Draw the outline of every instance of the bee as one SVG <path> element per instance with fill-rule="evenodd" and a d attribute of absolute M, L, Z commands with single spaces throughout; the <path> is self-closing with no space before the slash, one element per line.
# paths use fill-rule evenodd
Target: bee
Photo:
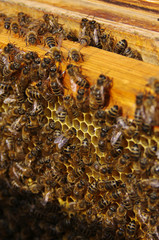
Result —
<path fill-rule="evenodd" d="M 129 164 L 130 164 L 130 158 L 128 154 L 123 154 L 123 156 L 121 156 L 118 160 L 116 167 L 116 169 L 120 172 L 124 172 Z"/>
<path fill-rule="evenodd" d="M 137 59 L 142 61 L 143 60 L 141 55 L 138 51 L 133 49 L 129 47 L 127 47 L 122 54 L 124 56 L 131 58 Z"/>
<path fill-rule="evenodd" d="M 67 111 L 63 106 L 59 106 L 59 107 L 56 112 L 58 118 L 61 122 L 65 122 L 65 119 L 67 115 Z"/>
<path fill-rule="evenodd" d="M 10 29 L 11 22 L 12 18 L 11 17 L 7 17 L 6 19 L 5 17 L 4 24 L 4 28 L 8 30 Z"/>
<path fill-rule="evenodd" d="M 75 118 L 79 117 L 79 113 L 78 109 L 76 105 L 75 98 L 74 100 L 73 96 L 69 95 L 65 96 L 63 99 L 64 103 L 64 107 L 66 108 L 68 115 L 73 116 L 71 117 Z"/>
<path fill-rule="evenodd" d="M 106 194 L 98 200 L 97 204 L 99 208 L 99 209 L 103 211 L 104 210 L 109 206 L 111 202 L 108 200 L 107 201 Z"/>
<path fill-rule="evenodd" d="M 56 62 L 62 62 L 63 58 L 64 59 L 62 51 L 59 50 L 59 48 L 54 46 L 55 47 L 51 47 L 49 52 L 46 53 L 46 55 L 50 55 L 52 59 Z"/>
<path fill-rule="evenodd" d="M 34 31 L 28 31 L 28 33 L 26 35 L 26 40 L 25 38 L 26 44 L 26 46 L 29 42 L 30 45 L 36 45 L 37 43 L 38 37 L 36 32 Z"/>
<path fill-rule="evenodd" d="M 77 212 L 86 210 L 90 207 L 90 203 L 85 200 L 86 199 L 82 199 L 76 202 L 73 202 L 69 203 L 69 209 L 72 211 L 79 211 Z M 72 238 L 75 239 L 77 238 Z M 82 240 L 82 238 L 80 239 Z"/>
<path fill-rule="evenodd" d="M 32 99 L 39 100 L 41 99 L 41 95 L 36 86 L 32 87 L 34 86 L 28 86 L 30 87 L 26 88 L 25 93 L 28 98 L 28 101 L 32 103 L 33 103 Z"/>
<path fill-rule="evenodd" d="M 155 146 L 148 147 L 146 148 L 146 152 L 145 153 L 148 158 L 153 159 L 156 157 L 157 147 L 158 146 L 153 145 Z"/>
<path fill-rule="evenodd" d="M 121 198 L 122 198 L 123 194 L 124 196 L 124 191 L 121 187 L 121 189 L 116 189 L 111 192 L 110 197 L 113 201 L 115 201 Z"/>
<path fill-rule="evenodd" d="M 58 148 L 60 149 L 67 143 L 68 143 L 69 140 L 74 138 L 76 135 L 76 129 L 72 127 L 73 128 L 68 129 L 64 134 L 62 134 L 53 141 L 55 142 L 53 143 L 58 144 Z"/>
<path fill-rule="evenodd" d="M 76 183 L 75 183 L 73 191 L 73 194 L 77 199 L 81 199 L 85 196 L 84 195 L 86 188 L 86 181 L 84 180 L 80 180 Z"/>
<path fill-rule="evenodd" d="M 32 20 L 32 19 L 28 14 L 21 12 L 19 12 L 18 15 L 18 21 L 21 27 L 23 27 L 27 28 L 31 22 Z"/>
<path fill-rule="evenodd" d="M 101 34 L 101 30 L 100 32 L 101 29 L 100 24 L 95 21 L 96 20 L 92 20 L 88 22 L 88 27 L 89 35 L 91 39 L 92 40 L 91 45 L 96 46 L 98 46 L 99 42 L 99 38 Z"/>
<path fill-rule="evenodd" d="M 131 147 L 130 151 L 130 155 L 132 160 L 134 161 L 138 161 L 141 155 L 141 151 L 139 146 L 137 145 L 139 144 L 135 144 Z"/>
<path fill-rule="evenodd" d="M 94 115 L 95 119 L 99 120 L 97 122 L 97 123 L 100 127 L 101 126 L 105 123 L 106 117 L 106 112 L 102 110 L 101 111 L 100 109 L 96 111 Z"/>
<path fill-rule="evenodd" d="M 83 61 L 83 55 L 80 53 L 81 52 L 74 48 L 71 48 L 68 53 L 68 58 L 67 59 L 75 61 L 73 62 L 78 62 Z"/>
<path fill-rule="evenodd" d="M 39 122 L 37 116 L 38 115 L 34 112 L 30 112 L 30 113 L 28 117 L 27 127 L 30 129 L 38 128 L 39 126 Z"/>
<path fill-rule="evenodd" d="M 143 93 L 140 93 L 136 95 L 136 104 L 137 108 L 140 108 L 141 107 L 143 103 L 144 95 Z"/>
<path fill-rule="evenodd" d="M 104 50 L 108 51 L 113 52 L 115 44 L 115 40 L 111 34 L 105 34 L 105 33 L 101 35 L 100 40 L 101 45 L 103 50 Z"/>
<path fill-rule="evenodd" d="M 120 180 L 116 181 L 115 180 L 111 180 L 109 181 L 105 181 L 105 188 L 110 191 L 111 190 L 118 188 L 121 184 L 121 181 Z"/>
<path fill-rule="evenodd" d="M 136 234 L 137 230 L 137 226 L 135 221 L 133 220 L 134 221 L 130 221 L 128 225 L 127 224 L 126 234 L 129 240 L 129 238 L 134 238 Z"/>
<path fill-rule="evenodd" d="M 42 135 L 51 134 L 54 132 L 55 128 L 55 124 L 54 120 L 50 120 L 52 121 L 49 121 L 49 123 L 46 123 L 42 128 L 41 133 Z"/>
<path fill-rule="evenodd" d="M 67 34 L 67 39 L 74 42 L 78 42 L 77 32 L 75 31 L 70 30 Z"/>
<path fill-rule="evenodd" d="M 127 193 L 124 197 L 122 202 L 125 209 L 129 211 L 130 210 L 132 210 L 132 206 L 133 208 L 132 203 L 129 196 L 128 195 Z"/>
<path fill-rule="evenodd" d="M 78 89 L 76 97 L 76 104 L 78 108 L 79 109 L 83 112 L 88 112 L 89 108 L 88 101 L 88 97 L 86 89 L 82 88 L 81 88 L 79 89 Z"/>
<path fill-rule="evenodd" d="M 117 43 L 114 48 L 114 52 L 119 54 L 123 54 L 128 45 L 127 41 L 124 39 L 123 39 L 118 42 Z"/>
<path fill-rule="evenodd" d="M 88 22 L 90 21 L 86 18 L 82 18 L 80 24 L 81 32 L 80 33 L 80 37 L 82 37 L 86 35 L 88 35 L 88 29 L 87 31 L 88 27 Z"/>
<path fill-rule="evenodd" d="M 141 126 L 143 121 L 141 108 L 137 107 L 135 111 L 134 122 L 137 126 Z"/>
<path fill-rule="evenodd" d="M 107 148 L 107 141 L 106 140 L 102 140 L 102 139 L 98 141 L 98 146 L 100 151 L 102 152 L 106 152 Z"/>
<path fill-rule="evenodd" d="M 67 71 L 69 75 L 72 86 L 74 83 L 77 84 L 81 89 L 81 87 L 85 88 L 89 88 L 89 84 L 84 75 L 83 76 L 79 67 L 71 64 L 67 65 Z"/>
<path fill-rule="evenodd" d="M 123 135 L 122 131 L 118 131 L 116 128 L 114 131 L 113 129 L 112 135 L 110 141 L 110 142 L 114 149 L 118 149 L 121 145 L 122 146 Z"/>
<path fill-rule="evenodd" d="M 158 165 L 156 161 L 153 166 L 151 168 L 151 172 L 152 176 L 154 176 L 158 177 L 159 175 L 159 163 Z"/>
<path fill-rule="evenodd" d="M 16 20 L 12 19 L 10 26 L 10 30 L 14 32 L 15 34 L 19 33 L 20 29 L 20 27 L 18 21 L 19 20 L 14 19 Z"/>
<path fill-rule="evenodd" d="M 154 96 L 149 93 L 147 96 L 145 96 L 143 103 L 142 114 L 142 118 L 143 118 L 145 123 L 151 125 L 151 124 L 153 125 L 155 124 L 155 120 L 156 110 L 157 110 L 156 108 L 157 104 L 156 99 Z"/>
<path fill-rule="evenodd" d="M 107 111 L 107 117 L 108 121 L 115 122 L 117 118 L 118 117 L 120 112 L 120 107 L 119 109 L 118 105 L 115 105 Z"/>
<path fill-rule="evenodd" d="M 83 47 L 89 46 L 91 42 L 91 40 L 89 36 L 85 35 L 83 37 L 82 35 L 79 39 L 80 45 Z"/>
<path fill-rule="evenodd" d="M 147 86 L 151 87 L 156 94 L 159 95 L 159 78 L 155 77 L 151 77 L 148 79 L 148 83 Z"/>
<path fill-rule="evenodd" d="M 126 221 L 126 218 L 127 210 L 124 206 L 120 205 L 117 209 L 116 217 L 117 221 L 121 223 Z"/>
<path fill-rule="evenodd" d="M 57 72 L 57 70 L 56 66 L 54 66 L 50 68 L 50 72 L 49 76 L 50 80 L 50 85 L 53 92 L 56 96 L 64 95 L 63 94 L 64 86 L 63 88 L 61 81 L 62 83 L 62 77 L 61 79 L 60 73 Z"/>
<path fill-rule="evenodd" d="M 111 204 L 107 210 L 106 213 L 106 218 L 110 220 L 109 221 L 113 219 L 115 217 L 117 209 L 117 207 L 118 206 L 114 205 Z"/>
<path fill-rule="evenodd" d="M 52 35 L 52 34 L 49 33 L 45 35 L 44 42 L 49 48 L 51 48 L 55 47 L 56 42 L 55 41 L 55 40 Z"/>

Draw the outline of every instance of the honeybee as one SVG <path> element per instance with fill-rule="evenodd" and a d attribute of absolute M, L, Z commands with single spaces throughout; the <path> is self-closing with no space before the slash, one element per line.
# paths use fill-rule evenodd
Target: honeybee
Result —
<path fill-rule="evenodd" d="M 69 210 L 74 211 L 82 211 L 86 210 L 90 207 L 90 203 L 85 200 L 86 199 L 82 199 L 76 202 L 73 202 L 69 203 Z"/>
<path fill-rule="evenodd" d="M 123 198 L 123 202 L 122 202 L 125 209 L 130 210 L 132 210 L 133 205 L 132 204 L 132 203 L 128 194 L 126 194 Z"/>
<path fill-rule="evenodd" d="M 103 49 L 107 51 L 113 52 L 115 43 L 115 40 L 111 34 L 107 34 L 105 32 L 102 36 L 101 34 L 100 41 L 102 48 Z"/>
<path fill-rule="evenodd" d="M 65 119 L 67 115 L 67 111 L 63 106 L 59 106 L 59 107 L 56 112 L 57 116 L 61 122 L 65 122 Z"/>
<path fill-rule="evenodd" d="M 94 113 L 94 116 L 97 120 L 97 125 L 101 126 L 105 123 L 106 117 L 106 112 L 100 109 L 98 110 Z"/>
<path fill-rule="evenodd" d="M 78 108 L 79 109 L 83 112 L 88 112 L 89 109 L 88 96 L 86 89 L 82 88 L 78 89 L 76 97 L 76 104 Z"/>
<path fill-rule="evenodd" d="M 111 204 L 107 210 L 106 213 L 106 217 L 108 220 L 109 221 L 110 221 L 115 217 L 117 209 L 117 207 L 118 206 Z"/>
<path fill-rule="evenodd" d="M 107 201 L 106 194 L 104 194 L 104 196 L 99 199 L 97 203 L 97 204 L 99 208 L 99 210 L 103 210 L 102 211 L 106 209 L 110 204 L 111 203 L 108 199 Z"/>
<path fill-rule="evenodd" d="M 130 239 L 134 238 L 136 234 L 137 230 L 137 226 L 135 221 L 133 220 L 132 222 L 131 220 L 127 226 L 126 233 L 127 238 Z"/>
<path fill-rule="evenodd" d="M 41 133 L 43 135 L 54 133 L 53 132 L 55 129 L 55 124 L 54 120 L 50 120 L 48 124 L 47 122 L 42 128 Z"/>
<path fill-rule="evenodd" d="M 12 18 L 10 17 L 6 17 L 4 21 L 4 28 L 8 30 L 10 29 L 11 22 Z"/>
<path fill-rule="evenodd" d="M 30 45 L 36 45 L 37 43 L 38 37 L 36 32 L 34 31 L 28 31 L 28 34 L 27 32 L 25 40 L 26 42 L 26 46 L 29 42 Z"/>
<path fill-rule="evenodd" d="M 64 59 L 62 51 L 59 50 L 59 48 L 54 46 L 55 47 L 51 47 L 49 52 L 46 53 L 46 55 L 50 55 L 55 62 L 62 62 L 63 58 Z"/>
<path fill-rule="evenodd" d="M 130 163 L 130 158 L 128 154 L 123 154 L 123 156 L 121 156 L 118 160 L 116 167 L 116 169 L 120 172 L 124 172 L 127 167 Z"/>
<path fill-rule="evenodd" d="M 68 58 L 66 59 L 73 60 L 75 62 L 85 61 L 83 59 L 83 55 L 80 53 L 81 52 L 74 48 L 71 48 L 68 53 Z"/>
<path fill-rule="evenodd" d="M 77 66 L 70 64 L 68 65 L 67 66 L 67 71 L 69 75 L 71 83 L 71 85 L 74 85 L 74 83 L 78 85 L 81 89 L 81 87 L 88 88 L 89 88 L 89 84 L 84 75 L 82 75 L 81 69 Z M 73 90 L 74 92 L 74 87 Z"/>
<path fill-rule="evenodd" d="M 159 177 L 159 165 L 156 161 L 153 166 L 151 168 L 151 173 L 152 175 L 157 177 L 158 175 Z"/>
<path fill-rule="evenodd" d="M 80 180 L 76 183 L 75 183 L 73 191 L 74 196 L 78 199 L 82 199 L 84 196 L 84 195 L 86 188 L 86 181 L 84 180 Z"/>
<path fill-rule="evenodd" d="M 114 149 L 118 149 L 121 145 L 122 146 L 123 135 L 122 131 L 121 131 L 116 129 L 112 131 L 112 133 L 111 137 L 110 142 Z"/>
<path fill-rule="evenodd" d="M 120 205 L 119 207 L 118 205 L 116 216 L 117 221 L 121 223 L 124 222 L 125 224 L 126 218 L 127 210 L 124 206 Z"/>
<path fill-rule="evenodd" d="M 23 27 L 27 28 L 30 23 L 31 23 L 32 19 L 30 16 L 25 13 L 21 12 L 19 12 L 18 15 L 18 21 L 21 27 Z"/>
<path fill-rule="evenodd" d="M 13 18 L 10 25 L 10 30 L 14 32 L 15 34 L 19 33 L 20 29 L 19 30 L 20 27 L 17 19 L 14 20 Z"/>
<path fill-rule="evenodd" d="M 108 121 L 110 121 L 114 123 L 119 115 L 120 111 L 120 107 L 119 109 L 118 105 L 115 105 L 107 111 L 107 117 Z"/>
<path fill-rule="evenodd" d="M 30 101 L 30 99 L 35 99 L 40 100 L 41 99 L 41 95 L 40 92 L 39 92 L 37 87 L 35 86 L 28 86 L 30 87 L 26 88 L 25 93 L 27 95 L 29 103 Z M 32 104 L 32 101 L 31 102 Z"/>
<path fill-rule="evenodd" d="M 131 58 L 137 59 L 142 61 L 143 60 L 141 55 L 138 51 L 133 49 L 129 47 L 127 47 L 122 54 L 124 56 Z"/>
<path fill-rule="evenodd" d="M 107 141 L 106 140 L 102 140 L 102 139 L 98 141 L 98 146 L 100 151 L 102 152 L 106 152 L 107 148 Z"/>
<path fill-rule="evenodd" d="M 108 190 L 112 190 L 117 188 L 121 185 L 121 181 L 120 180 L 116 181 L 115 180 L 111 180 L 109 181 L 105 181 L 105 188 Z"/>
<path fill-rule="evenodd" d="M 68 141 L 76 136 L 76 132 L 75 128 L 71 127 L 73 128 L 68 129 L 65 133 L 62 134 L 53 141 L 55 142 L 53 143 L 58 144 L 58 148 L 61 149 Z"/>
<path fill-rule="evenodd" d="M 59 29 L 58 17 L 56 17 L 52 14 L 45 14 L 44 13 L 43 18 L 47 25 L 47 31 L 51 33 L 52 33 L 56 30 Z"/>
<path fill-rule="evenodd" d="M 147 86 L 151 87 L 156 94 L 159 95 L 159 78 L 155 77 L 151 77 L 148 79 L 148 83 Z"/>
<path fill-rule="evenodd" d="M 35 129 L 39 127 L 39 121 L 36 113 L 34 112 L 30 112 L 29 117 L 28 115 L 27 127 L 30 129 L 34 129 L 35 127 Z"/>
<path fill-rule="evenodd" d="M 126 40 L 124 39 L 123 39 L 118 42 L 117 43 L 114 48 L 114 52 L 119 54 L 123 54 L 125 50 L 126 49 L 128 44 Z"/>
<path fill-rule="evenodd" d="M 89 202 L 91 202 L 95 196 L 98 192 L 98 190 L 97 181 L 95 180 L 91 183 L 89 183 L 86 194 L 85 195 L 85 200 Z"/>
<path fill-rule="evenodd" d="M 139 144 L 135 144 L 131 147 L 130 151 L 130 155 L 132 160 L 134 161 L 138 161 L 141 155 L 141 151 L 139 146 L 137 145 Z"/>
<path fill-rule="evenodd" d="M 151 125 L 151 124 L 154 125 L 155 123 L 155 115 L 157 103 L 155 97 L 149 93 L 147 96 L 145 96 L 143 103 L 142 114 L 142 118 L 143 118 L 145 123 Z"/>
<path fill-rule="evenodd" d="M 50 72 L 49 76 L 51 89 L 52 89 L 53 93 L 57 96 L 63 95 L 63 94 L 64 86 L 63 88 L 61 81 L 62 83 L 62 76 L 61 78 L 60 73 L 57 72 L 57 70 L 56 66 L 54 66 L 50 68 Z"/>
<path fill-rule="evenodd" d="M 11 129 L 15 130 L 16 131 L 20 130 L 26 122 L 27 121 L 27 117 L 25 115 L 23 116 L 24 115 L 21 116 L 14 121 L 11 125 Z"/>
<path fill-rule="evenodd" d="M 154 146 L 148 147 L 146 149 L 145 153 L 148 158 L 153 159 L 156 157 L 157 147 L 155 144 Z"/>
<path fill-rule="evenodd" d="M 73 116 L 71 117 L 75 118 L 79 117 L 80 114 L 78 108 L 77 108 L 75 100 L 72 95 L 68 95 L 63 98 L 64 103 L 64 107 L 65 107 L 68 113 L 68 115 Z"/>
<path fill-rule="evenodd" d="M 55 46 L 56 43 L 54 38 L 52 34 L 48 33 L 47 33 L 44 38 L 44 44 L 45 44 L 50 48 L 56 47 Z"/>
<path fill-rule="evenodd" d="M 84 35 L 80 37 L 79 40 L 80 43 L 82 47 L 85 47 L 90 45 L 91 41 L 90 37 L 86 35 Z"/>
<path fill-rule="evenodd" d="M 91 45 L 96 46 L 98 46 L 99 42 L 99 38 L 101 34 L 100 35 L 101 31 L 100 31 L 101 29 L 100 24 L 95 21 L 96 20 L 91 20 L 90 22 L 89 20 L 87 27 L 88 25 L 88 29 L 89 35 L 91 39 Z"/>

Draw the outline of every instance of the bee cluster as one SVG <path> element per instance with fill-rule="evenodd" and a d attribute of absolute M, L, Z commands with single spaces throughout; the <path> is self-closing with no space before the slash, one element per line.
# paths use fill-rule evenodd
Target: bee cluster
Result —
<path fill-rule="evenodd" d="M 133 121 L 123 117 L 121 107 L 117 105 L 109 108 L 109 101 L 113 80 L 108 76 L 100 74 L 95 84 L 91 86 L 89 82 L 79 66 L 69 62 L 64 72 L 61 66 L 63 59 L 62 51 L 47 38 L 47 44 L 50 49 L 43 58 L 38 57 L 38 53 L 30 51 L 26 52 L 22 51 L 12 43 L 8 43 L 0 52 L 0 136 L 1 140 L 0 153 L 0 170 L 1 186 L 0 194 L 1 210 L 0 225 L 5 239 L 57 239 L 80 240 L 92 239 L 127 240 L 150 240 L 159 238 L 158 219 L 159 204 L 158 200 L 159 176 L 159 133 L 153 130 L 159 125 L 159 78 L 150 78 L 148 83 L 149 91 L 136 95 L 136 108 Z M 85 35 L 91 45 L 98 43 L 98 24 L 94 30 L 86 20 L 86 25 L 82 27 L 81 40 Z M 69 77 L 72 91 L 76 93 L 75 97 L 71 95 L 64 95 L 64 82 L 66 74 Z M 68 54 L 68 59 L 77 63 L 82 59 L 82 55 L 75 49 L 71 49 Z M 31 25 L 28 15 L 19 14 L 24 21 Z M 28 38 L 26 34 L 26 40 L 30 45 L 34 42 Z M 51 15 L 45 15 L 49 18 L 48 22 L 52 24 Z"/>
<path fill-rule="evenodd" d="M 142 61 L 142 57 L 140 53 L 135 49 L 129 48 L 127 40 L 123 39 L 118 41 L 113 37 L 111 33 L 106 32 L 99 23 L 94 20 L 90 20 L 86 18 L 83 18 L 80 23 L 80 31 L 78 35 L 75 31 L 64 29 L 63 25 L 58 22 L 58 17 L 56 17 L 52 14 L 44 14 L 42 19 L 38 20 L 33 18 L 27 14 L 22 12 L 18 12 L 17 16 L 10 17 L 5 14 L 1 13 L 0 17 L 4 22 L 4 28 L 12 33 L 24 38 L 27 44 L 35 45 L 41 43 L 51 48 L 58 45 L 59 41 L 59 38 L 67 39 L 73 41 L 81 43 L 81 47 L 87 46 L 91 46 L 96 47 L 101 49 L 119 54 L 127 57 L 137 59 Z"/>

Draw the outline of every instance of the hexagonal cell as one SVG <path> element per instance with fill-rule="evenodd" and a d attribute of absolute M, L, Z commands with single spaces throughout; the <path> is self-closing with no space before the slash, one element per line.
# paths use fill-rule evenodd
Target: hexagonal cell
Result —
<path fill-rule="evenodd" d="M 81 122 L 84 121 L 84 114 L 82 112 L 79 117 L 78 116 L 78 120 Z"/>
<path fill-rule="evenodd" d="M 55 104 L 53 103 L 48 102 L 48 107 L 50 110 L 54 110 L 55 106 Z"/>
<path fill-rule="evenodd" d="M 81 129 L 83 132 L 87 132 L 88 131 L 88 127 L 86 123 L 84 122 L 82 122 L 81 125 Z"/>
<path fill-rule="evenodd" d="M 67 131 L 69 127 L 65 124 L 63 124 L 62 129 L 63 132 Z"/>
<path fill-rule="evenodd" d="M 51 110 L 47 108 L 45 108 L 44 111 L 44 115 L 48 117 L 51 117 Z"/>
<path fill-rule="evenodd" d="M 81 141 L 82 138 L 82 141 L 84 137 L 84 133 L 80 130 L 79 129 L 77 135 Z"/>
<path fill-rule="evenodd" d="M 90 137 L 89 133 L 85 133 L 84 135 L 86 136 L 83 136 L 89 140 L 90 143 L 91 141 L 91 135 Z"/>
<path fill-rule="evenodd" d="M 144 137 L 141 136 L 140 141 L 141 144 L 145 146 L 148 146 L 149 142 L 148 144 L 148 139 Z"/>
<path fill-rule="evenodd" d="M 95 136 L 93 136 L 92 139 L 92 143 L 96 146 L 98 146 L 98 138 Z"/>
<path fill-rule="evenodd" d="M 157 146 L 157 142 L 153 139 L 151 139 L 150 144 L 150 146 Z"/>
<path fill-rule="evenodd" d="M 91 114 L 85 114 L 84 118 L 86 123 L 89 124 L 93 123 L 92 122 L 92 118 Z"/>
<path fill-rule="evenodd" d="M 76 119 L 74 119 L 72 125 L 73 123 L 73 127 L 77 130 L 81 129 L 80 128 L 80 122 Z"/>
<path fill-rule="evenodd" d="M 67 114 L 65 121 L 66 124 L 70 127 L 72 127 L 72 120 Z"/>
<path fill-rule="evenodd" d="M 56 111 L 52 111 L 52 112 L 51 116 L 54 121 L 57 121 L 58 120 L 57 116 Z"/>
<path fill-rule="evenodd" d="M 90 135 L 94 135 L 95 133 L 95 127 L 94 129 L 93 125 L 90 125 L 88 128 L 88 133 L 89 131 Z"/>

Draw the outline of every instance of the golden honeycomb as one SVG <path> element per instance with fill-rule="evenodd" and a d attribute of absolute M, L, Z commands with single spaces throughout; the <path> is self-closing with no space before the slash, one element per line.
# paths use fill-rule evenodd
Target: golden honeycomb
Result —
<path fill-rule="evenodd" d="M 158 239 L 159 233 L 158 224 L 159 218 L 158 214 L 159 206 L 158 196 L 159 180 L 159 133 L 157 129 L 159 124 L 158 117 L 158 95 L 157 88 L 145 93 L 136 96 L 136 109 L 133 120 L 122 117 L 120 106 L 107 107 L 104 100 L 100 106 L 99 100 L 93 96 L 97 108 L 93 111 L 90 104 L 90 96 L 95 93 L 95 89 L 100 90 L 100 94 L 111 94 L 112 89 L 105 86 L 98 89 L 97 84 L 86 90 L 88 102 L 83 103 L 89 106 L 84 112 L 77 104 L 77 98 L 70 95 L 74 100 L 76 108 L 71 107 L 59 115 L 60 108 L 64 109 L 64 103 L 63 88 L 59 96 L 52 86 L 51 68 L 56 67 L 56 74 L 63 72 L 57 66 L 59 62 L 51 56 L 42 58 L 37 64 L 38 54 L 34 52 L 23 53 L 14 44 L 9 43 L 2 50 L 0 54 L 0 136 L 1 140 L 0 153 L 0 200 L 1 206 L 0 228 L 2 232 L 2 239 L 56 239 L 81 240 L 85 239 L 132 240 L 147 240 Z M 50 59 L 45 71 L 41 71 L 42 63 L 46 63 L 46 59 Z M 19 63 L 18 69 L 11 69 L 13 63 Z M 17 54 L 22 54 L 22 60 L 20 64 L 17 59 Z M 51 100 L 46 100 L 46 92 L 50 94 Z M 7 62 L 8 72 L 4 71 L 5 62 Z M 77 116 L 73 115 L 72 109 L 76 109 Z M 159 80 L 154 80 L 153 84 L 159 85 Z M 101 111 L 105 112 L 104 117 L 100 117 Z M 37 71 L 33 71 L 33 67 L 37 67 Z M 85 89 L 81 86 L 76 86 L 80 89 Z M 106 80 L 110 80 L 107 75 Z M 66 77 L 62 74 L 62 78 Z"/>

